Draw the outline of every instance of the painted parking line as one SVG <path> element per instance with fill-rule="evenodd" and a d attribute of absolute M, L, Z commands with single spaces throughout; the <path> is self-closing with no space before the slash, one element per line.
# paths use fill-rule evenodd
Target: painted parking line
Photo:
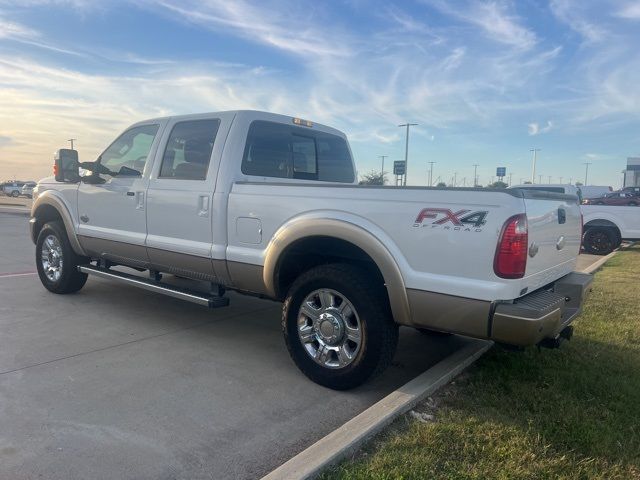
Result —
<path fill-rule="evenodd" d="M 28 271 L 24 272 L 18 272 L 0 273 L 0 278 L 8 278 L 24 276 L 36 275 L 38 271 Z"/>

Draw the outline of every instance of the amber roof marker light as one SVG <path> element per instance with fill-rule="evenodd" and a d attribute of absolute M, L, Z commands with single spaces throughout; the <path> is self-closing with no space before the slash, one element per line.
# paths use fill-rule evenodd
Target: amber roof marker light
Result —
<path fill-rule="evenodd" d="M 313 127 L 313 123 L 310 121 L 299 118 L 298 119 L 297 117 L 292 119 L 292 122 L 296 125 L 302 126 L 310 128 Z"/>

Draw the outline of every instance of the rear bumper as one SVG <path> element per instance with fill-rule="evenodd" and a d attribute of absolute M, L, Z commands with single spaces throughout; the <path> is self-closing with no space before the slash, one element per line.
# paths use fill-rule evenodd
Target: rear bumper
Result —
<path fill-rule="evenodd" d="M 592 275 L 576 272 L 572 272 L 553 283 L 549 288 L 531 293 L 515 300 L 511 303 L 497 303 L 489 321 L 490 338 L 498 342 L 519 346 L 535 345 L 546 339 L 557 339 L 561 331 L 569 325 L 581 311 L 583 303 L 591 289 Z"/>

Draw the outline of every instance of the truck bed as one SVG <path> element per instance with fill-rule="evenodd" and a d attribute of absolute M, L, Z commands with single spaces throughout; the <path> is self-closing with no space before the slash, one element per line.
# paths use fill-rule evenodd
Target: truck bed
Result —
<path fill-rule="evenodd" d="M 580 212 L 576 197 L 545 192 L 528 192 L 517 190 L 466 189 L 414 187 L 378 187 L 308 183 L 291 183 L 235 182 L 229 196 L 227 227 L 228 234 L 227 261 L 262 265 L 270 242 L 277 242 L 279 231 L 298 219 L 331 218 L 350 223 L 370 233 L 386 247 L 397 262 L 407 288 L 488 301 L 514 299 L 556 280 L 574 270 L 580 244 Z M 529 256 L 525 277 L 520 279 L 504 279 L 495 275 L 493 265 L 496 246 L 503 226 L 508 217 L 525 212 L 529 218 L 529 237 L 539 248 L 533 257 Z M 253 218 L 260 226 L 260 239 L 238 226 L 238 218 Z M 558 223 L 559 210 L 564 210 L 564 223 Z"/>

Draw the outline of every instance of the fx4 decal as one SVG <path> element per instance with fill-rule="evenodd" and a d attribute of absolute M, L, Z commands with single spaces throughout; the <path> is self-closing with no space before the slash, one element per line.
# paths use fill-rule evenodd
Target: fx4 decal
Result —
<path fill-rule="evenodd" d="M 451 210 L 443 208 L 424 208 L 417 216 L 414 223 L 414 227 L 429 227 L 434 228 L 441 226 L 447 229 L 451 229 L 449 223 L 453 224 L 454 230 L 462 230 L 471 231 L 471 226 L 477 231 L 481 231 L 480 227 L 485 226 L 488 211 L 474 211 L 462 209 L 455 212 Z M 434 220 L 429 223 L 424 220 Z"/>

